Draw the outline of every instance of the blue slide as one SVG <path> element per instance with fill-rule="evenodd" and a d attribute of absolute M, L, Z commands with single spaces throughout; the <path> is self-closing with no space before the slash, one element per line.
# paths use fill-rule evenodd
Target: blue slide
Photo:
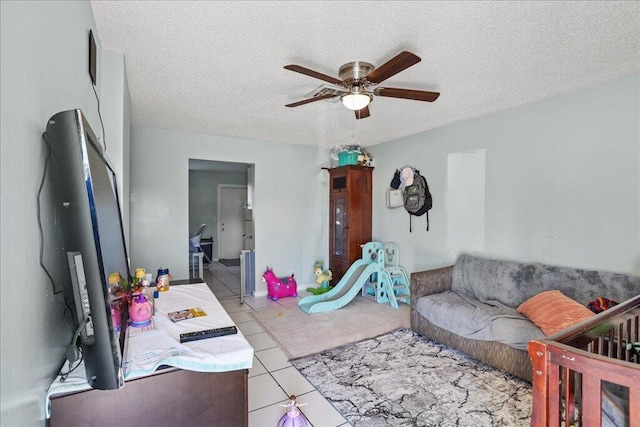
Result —
<path fill-rule="evenodd" d="M 361 290 L 372 274 L 377 271 L 377 267 L 376 263 L 368 263 L 362 260 L 356 260 L 350 267 L 342 278 L 334 288 L 326 293 L 318 295 L 313 295 L 302 298 L 298 304 L 300 309 L 305 312 L 310 314 L 336 310 L 341 308 L 350 302 Z"/>

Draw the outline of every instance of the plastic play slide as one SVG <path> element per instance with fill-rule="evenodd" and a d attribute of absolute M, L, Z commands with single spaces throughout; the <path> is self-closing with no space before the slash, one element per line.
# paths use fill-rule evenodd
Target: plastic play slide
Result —
<path fill-rule="evenodd" d="M 356 260 L 350 267 L 342 278 L 334 288 L 326 293 L 318 295 L 313 295 L 302 298 L 298 304 L 300 309 L 309 314 L 324 312 L 340 309 L 351 301 L 361 290 L 370 277 L 377 269 L 376 263 L 368 263 L 362 260 Z"/>

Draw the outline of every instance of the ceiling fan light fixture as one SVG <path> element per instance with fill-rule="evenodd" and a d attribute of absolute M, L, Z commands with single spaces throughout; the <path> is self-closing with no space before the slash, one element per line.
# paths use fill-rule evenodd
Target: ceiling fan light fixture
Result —
<path fill-rule="evenodd" d="M 353 93 L 348 93 L 342 96 L 341 99 L 342 102 L 345 107 L 351 110 L 357 111 L 368 106 L 372 99 L 371 95 L 367 93 L 357 92 Z"/>
<path fill-rule="evenodd" d="M 346 108 L 355 112 L 356 119 L 370 118 L 370 112 L 368 106 L 372 101 L 374 96 L 379 97 L 395 98 L 427 102 L 433 102 L 439 97 L 440 93 L 427 91 L 389 87 L 376 87 L 381 83 L 421 61 L 420 57 L 408 51 L 403 51 L 377 68 L 368 62 L 358 61 L 346 63 L 338 69 L 339 79 L 295 64 L 287 65 L 285 69 L 309 76 L 331 84 L 326 91 L 315 91 L 304 99 L 300 101 L 285 105 L 285 107 L 295 107 L 322 100 L 330 99 L 335 102 L 339 99 Z"/>

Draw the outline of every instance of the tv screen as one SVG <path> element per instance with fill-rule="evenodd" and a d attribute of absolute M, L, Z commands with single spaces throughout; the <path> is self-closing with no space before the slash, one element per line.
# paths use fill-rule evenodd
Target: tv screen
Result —
<path fill-rule="evenodd" d="M 54 115 L 47 124 L 45 139 L 51 150 L 51 169 L 64 242 L 64 249 L 68 260 L 69 276 L 74 295 L 76 316 L 87 378 L 90 387 L 101 389 L 117 389 L 123 386 L 122 357 L 126 323 L 126 308 L 122 307 L 112 293 L 114 287 L 109 283 L 109 276 L 117 272 L 130 284 L 130 275 L 114 170 L 106 159 L 94 133 L 80 110 L 69 110 Z"/>

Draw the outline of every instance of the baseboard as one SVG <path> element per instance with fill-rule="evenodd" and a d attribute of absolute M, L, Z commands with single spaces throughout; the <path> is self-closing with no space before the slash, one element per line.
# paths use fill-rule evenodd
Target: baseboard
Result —
<path fill-rule="evenodd" d="M 313 284 L 302 285 L 298 284 L 296 289 L 298 293 L 305 291 L 309 287 L 314 287 L 314 289 L 317 285 L 315 283 Z M 255 297 L 266 297 L 267 295 L 267 290 L 263 290 L 265 291 L 255 291 L 254 294 Z"/>

